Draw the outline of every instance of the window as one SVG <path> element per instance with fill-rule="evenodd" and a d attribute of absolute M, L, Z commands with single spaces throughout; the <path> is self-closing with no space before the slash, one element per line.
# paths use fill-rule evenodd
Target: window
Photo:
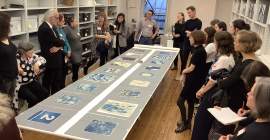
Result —
<path fill-rule="evenodd" d="M 155 15 L 154 14 L 154 19 L 157 23 L 159 26 L 161 32 L 163 32 L 165 25 L 166 16 L 167 4 L 167 0 L 146 0 L 144 8 L 144 13 L 151 9 L 152 10 L 154 11 Z"/>

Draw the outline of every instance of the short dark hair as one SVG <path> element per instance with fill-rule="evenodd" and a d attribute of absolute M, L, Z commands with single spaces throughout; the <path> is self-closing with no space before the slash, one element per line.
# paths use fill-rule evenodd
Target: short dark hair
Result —
<path fill-rule="evenodd" d="M 225 31 L 221 31 L 216 33 L 214 39 L 215 37 L 216 42 L 217 52 L 222 55 L 229 55 L 233 53 L 234 53 L 234 41 L 233 37 L 229 32 Z"/>
<path fill-rule="evenodd" d="M 4 40 L 2 39 L 8 38 L 10 31 L 10 23 L 11 17 L 5 13 L 0 11 L 0 40 Z"/>
<path fill-rule="evenodd" d="M 225 22 L 221 21 L 222 22 L 217 23 L 217 26 L 221 29 L 223 30 L 221 31 L 227 31 L 227 26 Z"/>
<path fill-rule="evenodd" d="M 240 30 L 250 30 L 250 25 L 243 20 L 241 19 L 237 19 L 232 22 L 234 28 L 236 28 Z"/>
<path fill-rule="evenodd" d="M 262 77 L 266 77 L 264 76 L 270 77 L 270 71 L 266 65 L 259 61 L 255 61 L 251 63 L 246 66 L 241 75 L 242 76 L 240 76 L 244 83 L 247 90 L 251 90 L 251 88 L 254 84 L 255 82 L 255 78 L 259 76 Z"/>
<path fill-rule="evenodd" d="M 152 15 L 155 15 L 154 11 L 150 9 L 147 11 L 152 13 Z"/>
<path fill-rule="evenodd" d="M 209 26 L 211 27 L 207 27 L 203 30 L 207 33 L 207 37 L 206 44 L 213 43 L 214 41 L 214 36 L 216 32 L 216 31 L 213 27 Z"/>
<path fill-rule="evenodd" d="M 187 10 L 196 11 L 196 8 L 193 6 L 189 6 L 185 9 Z"/>
<path fill-rule="evenodd" d="M 119 25 L 120 23 L 119 24 L 118 19 L 121 15 L 123 18 L 123 23 L 122 23 L 124 26 L 125 22 L 125 14 L 123 13 L 119 13 L 117 16 L 117 17 L 114 23 L 115 25 Z"/>
<path fill-rule="evenodd" d="M 211 26 L 214 26 L 220 22 L 220 20 L 218 19 L 213 19 L 210 23 Z"/>
<path fill-rule="evenodd" d="M 194 30 L 196 31 L 191 32 L 191 36 L 193 37 L 194 41 L 194 45 L 200 45 L 204 44 L 206 40 L 206 36 L 203 31 L 199 30 Z"/>

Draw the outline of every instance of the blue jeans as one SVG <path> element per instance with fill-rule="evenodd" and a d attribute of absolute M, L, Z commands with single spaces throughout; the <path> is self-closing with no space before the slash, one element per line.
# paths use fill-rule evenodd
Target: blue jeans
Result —
<path fill-rule="evenodd" d="M 139 44 L 148 45 L 153 45 L 153 41 L 152 38 L 148 37 L 141 36 L 140 41 L 139 39 Z"/>

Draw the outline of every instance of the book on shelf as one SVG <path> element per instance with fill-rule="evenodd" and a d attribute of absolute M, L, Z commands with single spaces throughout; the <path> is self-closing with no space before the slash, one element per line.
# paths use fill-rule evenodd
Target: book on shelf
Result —
<path fill-rule="evenodd" d="M 262 23 L 266 23 L 267 16 L 266 9 L 266 4 L 260 4 L 258 10 L 259 11 L 258 14 L 258 20 L 257 21 Z"/>
<path fill-rule="evenodd" d="M 225 108 L 208 108 L 207 110 L 221 123 L 225 125 L 235 124 L 243 120 L 247 118 L 245 117 L 241 117 L 239 116 L 229 108 L 227 107 Z"/>

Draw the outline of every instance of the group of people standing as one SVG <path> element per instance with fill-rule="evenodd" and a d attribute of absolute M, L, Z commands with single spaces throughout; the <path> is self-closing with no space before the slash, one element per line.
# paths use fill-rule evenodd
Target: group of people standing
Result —
<path fill-rule="evenodd" d="M 181 64 L 181 79 L 184 85 L 177 102 L 181 114 L 181 118 L 177 123 L 175 132 L 180 133 L 191 128 L 191 123 L 194 113 L 194 103 L 200 103 L 194 119 L 194 123 L 191 140 L 248 140 L 256 137 L 261 140 L 270 136 L 267 132 L 270 127 L 270 114 L 269 110 L 270 100 L 269 83 L 262 83 L 269 80 L 270 72 L 267 66 L 258 59 L 255 53 L 262 46 L 262 40 L 258 34 L 250 30 L 250 25 L 240 19 L 234 20 L 231 24 L 230 31 L 227 31 L 227 26 L 225 22 L 216 19 L 212 21 L 210 26 L 201 31 L 202 24 L 201 20 L 196 17 L 196 11 L 195 7 L 191 6 L 186 9 L 190 19 L 185 21 L 184 13 L 177 13 L 177 20 L 172 29 L 174 43 L 174 47 L 180 48 Z M 231 125 L 224 125 L 217 121 L 206 109 L 217 106 L 222 107 L 228 107 L 240 116 L 244 116 L 248 115 L 248 121 L 240 122 L 241 126 Z M 177 58 L 174 63 L 177 67 Z M 234 130 L 241 130 L 238 133 Z M 184 103 L 187 102 L 187 107 Z"/>

